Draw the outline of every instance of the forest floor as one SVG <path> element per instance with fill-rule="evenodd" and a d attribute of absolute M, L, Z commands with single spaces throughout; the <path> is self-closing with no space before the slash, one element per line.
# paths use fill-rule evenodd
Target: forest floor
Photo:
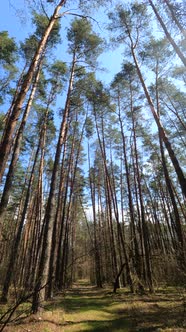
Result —
<path fill-rule="evenodd" d="M 110 332 L 149 332 L 153 331 L 162 332 L 179 332 L 186 331 L 186 294 L 179 288 L 168 287 L 163 289 L 158 289 L 155 294 L 138 296 L 137 294 L 133 295 L 125 289 L 119 289 L 117 294 L 113 294 L 111 290 L 105 288 L 101 289 L 96 288 L 89 285 L 84 281 L 74 285 L 75 286 L 64 294 L 58 294 L 52 301 L 45 303 L 42 310 L 36 315 L 32 315 L 14 325 L 10 324 L 2 331 L 7 332 L 59 332 L 68 331 L 77 332 L 81 331 Z"/>

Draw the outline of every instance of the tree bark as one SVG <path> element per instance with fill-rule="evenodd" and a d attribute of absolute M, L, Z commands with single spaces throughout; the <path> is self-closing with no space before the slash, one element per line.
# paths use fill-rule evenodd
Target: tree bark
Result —
<path fill-rule="evenodd" d="M 136 233 L 135 221 L 134 212 L 134 207 L 133 209 L 134 204 L 133 202 L 131 189 L 130 176 L 128 164 L 126 146 L 126 140 L 124 132 L 123 123 L 121 116 L 120 101 L 120 97 L 118 94 L 118 102 L 119 114 L 118 114 L 121 132 L 122 140 L 122 146 L 124 159 L 124 163 L 126 175 L 127 187 L 127 192 L 129 208 L 130 216 L 130 220 L 132 229 L 133 237 L 134 246 L 135 258 L 134 256 L 135 264 L 135 268 L 137 275 L 140 281 L 142 275 L 141 268 L 141 260 L 139 248 Z"/>
<path fill-rule="evenodd" d="M 169 10 L 171 14 L 171 16 L 173 20 L 176 24 L 178 27 L 180 31 L 186 39 L 186 32 L 184 28 L 179 21 L 174 11 L 172 6 L 169 1 L 170 0 L 163 0 L 169 9 Z"/>
<path fill-rule="evenodd" d="M 55 157 L 51 180 L 50 191 L 44 218 L 45 226 L 44 230 L 43 243 L 40 262 L 39 263 L 38 274 L 36 282 L 35 288 L 32 305 L 32 310 L 35 314 L 38 310 L 39 306 L 39 295 L 38 293 L 41 286 L 47 283 L 48 277 L 50 257 L 52 242 L 52 235 L 54 224 L 54 215 L 55 203 L 54 201 L 55 197 L 55 193 L 57 178 L 58 169 L 60 160 L 61 152 L 62 145 L 64 144 L 64 140 L 66 136 L 67 122 L 68 117 L 70 109 L 70 98 L 73 86 L 74 76 L 76 61 L 76 55 L 74 51 L 73 57 L 70 77 L 68 89 L 65 106 L 63 117 L 60 129 L 59 135 Z M 46 289 L 43 289 L 41 296 L 42 301 L 45 297 L 45 293 Z"/>
<path fill-rule="evenodd" d="M 2 179 L 10 151 L 12 144 L 13 135 L 18 121 L 22 106 L 25 100 L 28 91 L 32 82 L 33 76 L 40 60 L 44 53 L 48 39 L 56 21 L 58 18 L 59 12 L 62 7 L 65 4 L 66 0 L 61 0 L 54 10 L 53 14 L 50 19 L 42 38 L 35 53 L 34 57 L 26 74 L 19 92 L 13 105 L 12 108 L 10 117 L 6 127 L 6 132 L 4 133 L 2 141 L 0 147 L 0 183 Z"/>
<path fill-rule="evenodd" d="M 18 132 L 16 136 L 15 143 L 11 160 L 8 172 L 6 176 L 6 180 L 1 199 L 0 206 L 0 224 L 4 217 L 4 213 L 8 204 L 8 202 L 12 186 L 12 181 L 19 156 L 23 133 L 26 123 L 32 104 L 35 94 L 40 75 L 41 65 L 42 67 L 42 61 L 40 61 L 39 66 L 37 70 L 36 76 L 32 88 L 29 99 L 26 106 L 20 126 Z"/>
<path fill-rule="evenodd" d="M 148 0 L 150 5 L 152 8 L 159 22 L 162 27 L 167 38 L 173 47 L 175 51 L 185 66 L 186 66 L 186 59 L 184 55 L 181 51 L 180 49 L 175 42 L 168 31 L 161 17 L 156 9 L 156 8 L 152 1 L 150 0 Z"/>
<path fill-rule="evenodd" d="M 161 123 L 158 115 L 147 88 L 145 83 L 141 72 L 139 66 L 135 53 L 134 48 L 132 43 L 131 48 L 131 50 L 134 61 L 137 71 L 142 86 L 151 111 L 156 123 L 161 137 L 164 143 L 167 150 L 172 163 L 174 167 L 176 173 L 184 196 L 186 197 L 186 179 L 182 170 L 182 169 L 179 164 L 177 157 L 176 157 L 165 131 Z"/>
<path fill-rule="evenodd" d="M 159 129 L 158 131 L 159 135 L 159 139 L 161 158 L 164 175 L 167 187 L 169 193 L 173 208 L 175 221 L 175 228 L 179 245 L 179 251 L 178 255 L 179 259 L 179 264 L 181 258 L 181 265 L 183 268 L 184 262 L 184 239 L 181 222 L 179 212 L 177 206 L 175 197 L 171 181 L 166 163 L 163 144 L 161 134 Z M 156 66 L 156 101 L 157 107 L 156 105 L 158 117 L 160 118 L 160 106 L 159 99 L 158 78 L 158 63 Z"/>
<path fill-rule="evenodd" d="M 1 299 L 2 302 L 7 302 L 7 297 L 14 268 L 16 260 L 16 258 L 18 254 L 18 250 L 21 238 L 22 231 L 24 223 L 28 205 L 31 193 L 31 189 L 34 178 L 34 173 L 37 160 L 40 146 L 40 144 L 38 144 L 37 150 L 35 156 L 34 162 L 33 164 L 29 182 L 23 209 L 20 219 L 18 228 L 15 240 L 14 241 L 10 256 L 3 287 Z"/>

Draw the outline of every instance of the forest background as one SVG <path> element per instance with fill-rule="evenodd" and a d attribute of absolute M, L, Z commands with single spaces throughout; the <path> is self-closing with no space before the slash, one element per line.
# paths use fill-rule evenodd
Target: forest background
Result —
<path fill-rule="evenodd" d="M 0 45 L 1 84 L 0 95 L 1 107 L 0 120 L 1 138 L 0 167 L 1 189 L 0 218 L 0 266 L 2 293 L 1 302 L 7 302 L 9 291 L 16 292 L 17 298 L 32 294 L 32 311 L 37 312 L 41 300 L 51 298 L 56 291 L 69 287 L 78 278 L 88 278 L 100 288 L 105 284 L 114 284 L 114 290 L 121 286 L 128 286 L 131 292 L 144 292 L 147 288 L 152 294 L 159 283 L 185 285 L 185 219 L 186 215 L 185 204 L 186 189 L 185 166 L 185 114 L 186 110 L 185 75 L 186 58 L 185 53 L 185 1 L 112 1 L 108 4 L 103 1 L 95 1 L 92 6 L 85 1 L 27 1 L 10 3 L 5 7 L 4 18 L 1 22 Z"/>

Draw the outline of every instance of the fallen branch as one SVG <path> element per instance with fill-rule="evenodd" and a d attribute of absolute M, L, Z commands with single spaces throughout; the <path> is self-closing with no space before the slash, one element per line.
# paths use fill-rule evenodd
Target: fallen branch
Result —
<path fill-rule="evenodd" d="M 11 318 L 16 310 L 21 304 L 25 302 L 34 295 L 34 291 L 26 295 L 19 298 L 16 303 L 5 312 L 0 319 L 0 324 L 2 324 L 2 326 L 0 330 L 0 332 L 2 332 L 8 323 L 10 322 Z M 44 288 L 45 288 L 48 283 L 48 281 L 46 284 L 39 288 L 41 289 L 37 290 L 40 291 Z M 4 322 L 3 319 L 8 315 L 7 319 Z M 13 319 L 11 322 L 14 321 Z"/>

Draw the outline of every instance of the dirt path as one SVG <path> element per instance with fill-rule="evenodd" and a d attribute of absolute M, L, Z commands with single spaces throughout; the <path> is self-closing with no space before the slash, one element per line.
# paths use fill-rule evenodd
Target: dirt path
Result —
<path fill-rule="evenodd" d="M 52 301 L 45 304 L 43 311 L 36 316 L 31 316 L 23 323 L 16 326 L 9 326 L 4 332 L 59 332 L 72 331 L 119 332 L 151 332 L 155 331 L 160 332 L 178 332 L 186 331 L 186 318 L 184 310 L 183 294 L 174 289 L 159 290 L 156 294 L 140 296 L 131 294 L 125 290 L 119 290 L 115 296 L 109 289 L 98 289 L 86 284 L 86 282 L 82 282 L 77 284 L 70 290 L 64 294 L 60 294 Z"/>

